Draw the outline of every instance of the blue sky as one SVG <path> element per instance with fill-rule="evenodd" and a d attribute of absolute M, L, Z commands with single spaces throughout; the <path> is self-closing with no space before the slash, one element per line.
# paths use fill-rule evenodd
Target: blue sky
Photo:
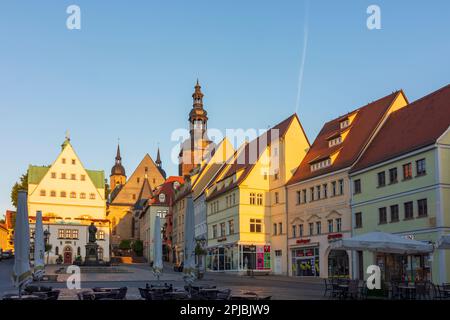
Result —
<path fill-rule="evenodd" d="M 72 142 L 84 165 L 90 169 L 104 169 L 107 175 L 113 164 L 117 140 L 120 136 L 123 161 L 129 175 L 146 152 L 154 157 L 159 142 L 164 166 L 169 175 L 177 174 L 177 168 L 170 160 L 170 153 L 175 144 L 169 139 L 173 129 L 187 127 L 187 116 L 192 104 L 191 96 L 196 78 L 200 79 L 205 96 L 204 102 L 210 118 L 209 128 L 268 128 L 295 112 L 306 25 L 308 30 L 308 38 L 298 113 L 309 138 L 313 141 L 324 122 L 401 88 L 412 101 L 449 83 L 450 70 L 450 32 L 450 1 L 311 1 L 308 6 L 304 1 L 221 0 L 163 1 L 53 1 L 1 1 L 0 6 L 0 174 L 0 213 L 10 207 L 10 188 L 30 164 L 42 165 L 51 163 L 57 155 L 66 130 L 70 130 Z M 75 3 L 81 7 L 81 30 L 67 30 L 66 25 L 66 7 Z M 377 4 L 381 9 L 382 29 L 369 31 L 366 26 L 367 6 Z"/>

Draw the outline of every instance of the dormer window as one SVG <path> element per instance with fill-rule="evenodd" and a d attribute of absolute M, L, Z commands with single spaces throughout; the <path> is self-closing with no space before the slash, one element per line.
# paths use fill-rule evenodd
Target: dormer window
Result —
<path fill-rule="evenodd" d="M 331 165 L 331 160 L 330 158 L 320 161 L 313 164 L 311 164 L 311 170 L 312 172 L 317 170 L 325 168 Z"/>
<path fill-rule="evenodd" d="M 338 135 L 340 136 L 338 136 L 334 138 L 329 140 L 329 147 L 332 147 L 341 143 L 342 143 L 342 136 Z"/>
<path fill-rule="evenodd" d="M 340 129 L 344 129 L 348 127 L 350 123 L 349 119 L 348 118 L 340 122 Z"/>

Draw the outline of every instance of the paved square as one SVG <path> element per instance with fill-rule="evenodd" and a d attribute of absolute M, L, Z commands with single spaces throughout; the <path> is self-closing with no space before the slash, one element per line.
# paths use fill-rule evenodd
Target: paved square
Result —
<path fill-rule="evenodd" d="M 195 282 L 199 284 L 204 284 L 215 285 L 219 288 L 230 288 L 234 294 L 239 294 L 247 291 L 251 291 L 263 295 L 270 295 L 275 300 L 310 300 L 325 299 L 323 296 L 323 285 L 322 280 L 318 279 L 304 278 L 294 278 L 282 276 L 259 276 L 251 277 L 225 273 L 206 273 L 203 279 Z M 137 299 L 141 299 L 138 289 L 140 287 L 144 287 L 146 283 L 157 283 L 157 279 L 153 274 L 149 266 L 145 264 L 137 264 L 127 265 L 123 264 L 116 267 L 115 273 L 85 272 L 81 272 L 81 290 L 67 290 L 66 281 L 69 275 L 65 273 L 58 273 L 58 282 L 45 282 L 45 285 L 49 285 L 61 290 L 60 300 L 64 300 L 77 299 L 76 293 L 80 291 L 98 286 L 105 287 L 119 287 L 124 286 L 128 287 L 127 298 L 131 300 Z M 17 289 L 13 287 L 10 277 L 13 265 L 13 259 L 0 261 L 0 296 L 9 293 L 16 293 Z M 167 265 L 161 278 L 160 281 L 170 283 L 177 287 L 184 287 L 184 282 L 181 276 L 184 274 L 175 272 Z M 64 266 L 51 265 L 46 267 L 46 274 L 54 274 Z"/>

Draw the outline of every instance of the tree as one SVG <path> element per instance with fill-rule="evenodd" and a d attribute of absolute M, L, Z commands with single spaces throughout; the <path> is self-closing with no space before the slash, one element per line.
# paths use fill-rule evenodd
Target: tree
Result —
<path fill-rule="evenodd" d="M 28 191 L 28 172 L 27 172 L 20 177 L 20 182 L 16 182 L 12 188 L 11 193 L 11 202 L 14 207 L 17 208 L 17 204 L 18 192 L 19 190 L 23 190 Z"/>
<path fill-rule="evenodd" d="M 119 249 L 124 250 L 129 250 L 131 247 L 131 241 L 129 240 L 122 240 L 119 245 Z"/>
<path fill-rule="evenodd" d="M 143 254 L 143 242 L 141 240 L 137 240 L 133 242 L 132 247 L 133 250 L 138 257 L 142 256 Z"/>

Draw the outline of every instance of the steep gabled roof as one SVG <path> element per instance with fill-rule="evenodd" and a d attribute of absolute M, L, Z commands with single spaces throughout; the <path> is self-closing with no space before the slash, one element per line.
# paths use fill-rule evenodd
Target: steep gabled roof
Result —
<path fill-rule="evenodd" d="M 230 165 L 225 164 L 221 169 L 217 176 L 224 172 L 225 172 L 221 178 L 215 181 L 216 183 L 232 176 L 238 172 L 242 172 L 239 177 L 239 178 L 232 182 L 227 186 L 220 189 L 221 190 L 215 189 L 206 197 L 210 200 L 238 186 L 246 178 L 260 158 L 266 148 L 269 147 L 274 140 L 284 137 L 294 119 L 298 122 L 306 138 L 306 136 L 299 120 L 297 114 L 293 114 L 258 137 L 245 145 L 237 151 L 235 159 Z"/>
<path fill-rule="evenodd" d="M 406 99 L 402 91 L 400 90 L 353 111 L 328 122 L 324 125 L 317 137 L 291 179 L 288 183 L 288 185 L 292 184 L 335 171 L 349 167 L 356 161 L 364 148 L 382 121 L 389 109 L 398 97 L 402 96 Z M 311 172 L 311 164 L 330 157 L 337 154 L 335 152 L 339 152 L 331 165 Z M 342 133 L 347 133 L 345 139 L 339 144 L 329 147 L 329 140 Z M 340 122 L 351 117 L 354 117 L 349 127 L 341 129 Z"/>
<path fill-rule="evenodd" d="M 448 85 L 392 113 L 387 120 L 366 151 L 352 169 L 351 173 L 416 150 L 434 144 L 437 140 L 450 126 L 450 85 Z"/>

